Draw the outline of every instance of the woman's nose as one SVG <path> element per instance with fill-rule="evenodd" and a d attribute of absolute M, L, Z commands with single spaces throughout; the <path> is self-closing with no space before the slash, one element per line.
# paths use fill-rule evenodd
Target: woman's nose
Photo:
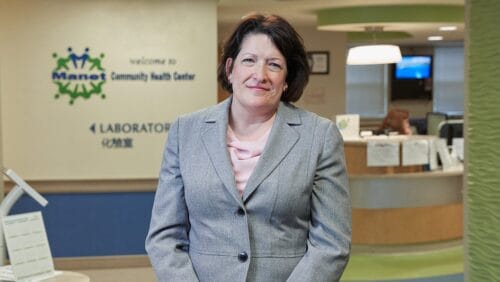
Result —
<path fill-rule="evenodd" d="M 265 64 L 261 63 L 259 63 L 255 65 L 254 74 L 254 78 L 260 82 L 268 80 L 267 79 L 267 74 L 265 66 Z"/>

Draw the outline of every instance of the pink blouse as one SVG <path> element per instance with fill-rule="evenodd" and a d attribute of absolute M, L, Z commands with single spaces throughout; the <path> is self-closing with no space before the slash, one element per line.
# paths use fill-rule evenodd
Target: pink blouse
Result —
<path fill-rule="evenodd" d="M 240 195 L 242 195 L 248 180 L 256 165 L 262 153 L 268 138 L 271 128 L 268 129 L 264 135 L 257 140 L 251 141 L 241 141 L 236 138 L 230 126 L 228 126 L 227 133 L 227 145 L 230 155 L 234 173 L 237 188 Z"/>

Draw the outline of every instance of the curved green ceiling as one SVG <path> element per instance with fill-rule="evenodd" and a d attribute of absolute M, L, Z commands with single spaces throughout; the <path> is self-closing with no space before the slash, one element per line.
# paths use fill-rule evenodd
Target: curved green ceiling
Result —
<path fill-rule="evenodd" d="M 392 5 L 388 6 L 362 6 L 324 9 L 317 11 L 317 21 L 318 27 L 323 27 L 335 25 L 374 23 L 425 23 L 429 22 L 434 23 L 451 23 L 455 22 L 460 23 L 464 23 L 464 7 L 459 5 Z"/>
<path fill-rule="evenodd" d="M 398 39 L 410 38 L 413 36 L 409 33 L 405 32 L 399 32 L 385 31 L 383 32 L 349 32 L 347 33 L 347 37 L 349 42 L 356 41 L 374 41 L 372 42 L 378 41 Z"/>
<path fill-rule="evenodd" d="M 347 33 L 348 37 L 348 41 L 375 41 L 372 36 L 376 35 L 376 40 L 379 41 L 409 38 L 413 37 L 410 33 L 402 31 L 393 31 L 375 32 L 353 31 L 359 29 L 359 25 L 373 26 L 402 23 L 464 23 L 464 7 L 459 5 L 391 5 L 389 6 L 362 6 L 335 8 L 324 9 L 317 11 L 317 25 L 319 29 L 330 29 L 335 30 L 335 26 L 343 26 L 342 29 L 347 25 L 353 25 L 353 30 Z"/>

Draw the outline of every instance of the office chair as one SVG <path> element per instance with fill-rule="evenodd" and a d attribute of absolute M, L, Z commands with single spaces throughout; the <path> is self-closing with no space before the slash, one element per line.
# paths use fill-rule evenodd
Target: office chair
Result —
<path fill-rule="evenodd" d="M 463 138 L 463 126 L 464 120 L 462 119 L 453 119 L 451 120 L 446 120 L 439 123 L 438 127 L 439 137 L 441 138 L 445 138 L 448 146 L 452 145 L 452 142 L 453 138 Z"/>
<path fill-rule="evenodd" d="M 439 134 L 438 127 L 440 123 L 447 120 L 447 116 L 445 113 L 435 112 L 428 112 L 426 115 L 427 131 L 427 135 L 430 135 L 439 136 Z"/>
<path fill-rule="evenodd" d="M 426 126 L 427 128 L 427 120 L 424 118 L 419 117 L 417 118 L 410 118 L 409 122 L 411 127 L 415 128 L 416 131 L 415 134 L 424 135 L 428 132 L 425 131 L 427 131 Z"/>

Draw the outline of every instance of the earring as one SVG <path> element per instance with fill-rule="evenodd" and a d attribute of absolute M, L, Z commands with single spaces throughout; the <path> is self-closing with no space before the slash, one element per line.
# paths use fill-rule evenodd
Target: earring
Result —
<path fill-rule="evenodd" d="M 284 92 L 287 90 L 288 86 L 289 85 L 285 85 L 283 89 L 283 93 Z"/>

